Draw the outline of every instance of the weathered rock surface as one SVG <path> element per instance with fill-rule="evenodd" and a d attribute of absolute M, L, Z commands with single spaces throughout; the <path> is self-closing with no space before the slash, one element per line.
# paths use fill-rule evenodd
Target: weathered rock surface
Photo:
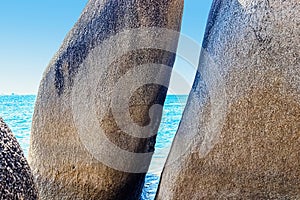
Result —
<path fill-rule="evenodd" d="M 299 11 L 300 5 L 298 0 L 285 1 L 281 0 L 228 1 L 214 0 L 208 22 L 201 55 L 198 73 L 181 123 L 164 169 L 158 193 L 156 199 L 163 200 L 178 199 L 300 199 L 300 65 L 299 61 L 300 25 Z"/>
<path fill-rule="evenodd" d="M 23 152 L 19 144 L 11 131 L 8 127 L 0 116 L 0 199 L 7 200 L 17 200 L 21 199 L 36 200 L 37 198 L 37 191 L 34 184 L 32 175 L 31 170 L 27 162 Z"/>
<path fill-rule="evenodd" d="M 139 199 L 145 176 L 155 144 L 155 136 L 147 137 L 137 137 L 144 134 L 144 130 L 134 129 L 130 124 L 127 128 L 120 125 L 123 120 L 116 121 L 116 117 L 123 116 L 123 110 L 118 110 L 122 105 L 116 105 L 125 94 L 129 94 L 127 115 L 123 119 L 128 121 L 128 115 L 137 127 L 145 127 L 150 124 L 153 134 L 157 131 L 161 115 L 161 110 L 149 116 L 149 108 L 154 104 L 164 104 L 170 73 L 168 70 L 162 70 L 151 66 L 152 63 L 173 67 L 177 45 L 178 35 L 172 33 L 179 31 L 184 0 L 90 0 L 83 12 L 79 20 L 64 41 L 62 46 L 49 65 L 45 72 L 40 86 L 34 113 L 29 157 L 41 199 L 89 199 L 123 199 Z M 134 75 L 136 66 L 144 66 L 143 73 L 130 77 L 130 73 Z M 165 85 L 149 82 L 149 77 Z M 129 79 L 122 79 L 123 83 L 117 84 L 121 78 L 129 75 Z M 148 84 L 141 84 L 137 88 L 133 85 L 144 81 Z M 117 88 L 122 95 L 113 91 Z M 124 100 L 121 104 L 127 104 Z"/>

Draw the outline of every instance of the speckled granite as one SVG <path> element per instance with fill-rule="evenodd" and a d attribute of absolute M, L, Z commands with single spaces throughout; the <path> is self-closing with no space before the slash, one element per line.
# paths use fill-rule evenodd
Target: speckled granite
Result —
<path fill-rule="evenodd" d="M 148 138 L 140 138 L 130 135 L 118 126 L 111 109 L 114 100 L 111 96 L 115 85 L 121 77 L 137 66 L 154 63 L 172 67 L 174 63 L 178 37 L 167 34 L 161 34 L 157 31 L 156 36 L 145 31 L 141 34 L 133 32 L 122 32 L 126 30 L 153 28 L 152 30 L 163 28 L 169 29 L 176 32 L 180 30 L 181 18 L 184 0 L 90 0 L 77 23 L 67 36 L 59 50 L 50 63 L 44 74 L 39 90 L 33 118 L 29 159 L 39 191 L 40 198 L 45 200 L 54 199 L 60 200 L 69 199 L 91 200 L 96 199 L 114 200 L 139 199 L 146 172 L 140 173 L 124 172 L 102 162 L 101 158 L 113 162 L 121 159 L 119 164 L 126 167 L 137 164 L 115 152 L 108 150 L 111 146 L 118 147 L 121 152 L 146 153 L 150 156 L 154 150 L 155 136 Z M 164 104 L 167 88 L 156 84 L 145 84 L 135 90 L 130 98 L 129 105 L 130 116 L 135 123 L 141 126 L 149 125 L 149 107 L 154 104 Z M 131 78 L 132 83 L 123 84 L 119 85 L 124 91 L 131 87 L 135 79 L 143 80 L 150 76 L 168 83 L 171 74 L 150 68 L 145 73 L 135 78 Z M 153 118 L 156 123 L 152 130 L 157 130 L 162 112 L 157 112 Z M 101 142 L 108 139 L 112 145 L 100 152 L 96 151 L 102 148 Z M 105 131 L 105 136 L 92 135 L 98 128 Z M 122 40 L 109 40 L 121 32 Z M 163 45 L 158 44 L 156 38 L 163 38 Z M 143 165 L 148 168 L 150 158 Z M 95 103 L 91 108 L 88 103 Z M 121 51 L 126 52 L 118 56 Z M 107 61 L 113 57 L 112 62 Z M 156 45 L 163 48 L 155 48 Z M 95 152 L 91 151 L 95 147 Z M 91 116 L 96 113 L 95 117 Z"/>
<path fill-rule="evenodd" d="M 262 0 L 244 1 L 230 0 L 226 1 L 214 0 L 207 25 L 200 61 L 198 73 L 182 120 L 162 175 L 157 200 L 228 199 L 300 199 L 300 65 L 299 61 L 300 25 L 300 20 L 299 16 L 300 4 L 299 0 Z"/>
<path fill-rule="evenodd" d="M 31 170 L 28 164 L 19 144 L 11 131 L 5 123 L 0 116 L 0 200 L 24 200 L 22 199 L 30 200 L 37 200 L 37 191 L 34 184 L 32 175 Z"/>

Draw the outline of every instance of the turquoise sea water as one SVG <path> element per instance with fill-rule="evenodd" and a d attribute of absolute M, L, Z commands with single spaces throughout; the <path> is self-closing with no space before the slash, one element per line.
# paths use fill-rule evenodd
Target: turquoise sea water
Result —
<path fill-rule="evenodd" d="M 155 153 L 153 157 L 149 172 L 146 177 L 145 184 L 142 195 L 142 200 L 151 200 L 154 198 L 157 188 L 161 171 L 169 151 L 169 149 L 179 124 L 185 104 L 186 104 L 187 96 L 173 95 L 168 95 L 165 103 L 163 115 L 157 138 L 155 149 Z M 20 144 L 23 149 L 26 156 L 28 155 L 30 135 L 31 124 L 34 107 L 36 96 L 32 95 L 28 95 L 20 96 L 14 95 L 16 96 L 0 96 L 0 114 L 12 130 Z"/>

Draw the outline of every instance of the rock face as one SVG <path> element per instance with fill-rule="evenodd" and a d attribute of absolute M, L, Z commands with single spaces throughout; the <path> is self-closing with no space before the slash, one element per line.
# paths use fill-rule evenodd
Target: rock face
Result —
<path fill-rule="evenodd" d="M 34 184 L 32 175 L 31 170 L 28 164 L 19 144 L 11 131 L 8 127 L 0 116 L 0 179 L 0 199 L 23 199 L 34 200 L 38 199 L 37 196 L 37 191 Z"/>
<path fill-rule="evenodd" d="M 300 19 L 297 14 L 300 8 L 299 0 L 282 1 L 270 0 L 238 1 L 234 0 L 224 1 L 214 0 L 207 25 L 199 67 L 195 82 L 191 92 L 185 112 L 163 172 L 159 189 L 156 199 L 162 200 L 179 199 L 300 199 L 300 71 L 299 55 L 300 31 Z"/>
<path fill-rule="evenodd" d="M 155 137 L 161 117 L 161 106 L 164 102 L 170 75 L 170 70 L 174 63 L 183 6 L 183 0 L 90 0 L 77 23 L 68 35 L 46 70 L 40 86 L 33 119 L 29 159 L 38 187 L 40 199 L 107 199 L 132 199 L 139 199 L 145 176 L 154 149 Z"/>

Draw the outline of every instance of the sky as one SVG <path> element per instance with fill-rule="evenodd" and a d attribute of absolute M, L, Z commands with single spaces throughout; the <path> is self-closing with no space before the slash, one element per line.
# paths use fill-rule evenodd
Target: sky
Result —
<path fill-rule="evenodd" d="M 7 1 L 1 1 L 0 6 L 0 83 L 0 94 L 37 94 L 38 89 L 43 73 L 51 59 L 59 48 L 65 36 L 79 18 L 80 14 L 88 0 L 12 0 Z M 206 23 L 212 0 L 185 0 L 185 5 L 181 33 L 183 38 L 195 46 L 200 47 L 202 42 Z M 175 63 L 170 85 L 169 93 L 184 94 L 188 94 L 194 78 L 195 71 L 195 67 L 178 55 Z M 181 50 L 186 50 L 186 52 L 190 52 L 194 60 L 193 63 L 197 62 L 199 54 L 194 48 L 186 47 L 180 45 Z"/>

